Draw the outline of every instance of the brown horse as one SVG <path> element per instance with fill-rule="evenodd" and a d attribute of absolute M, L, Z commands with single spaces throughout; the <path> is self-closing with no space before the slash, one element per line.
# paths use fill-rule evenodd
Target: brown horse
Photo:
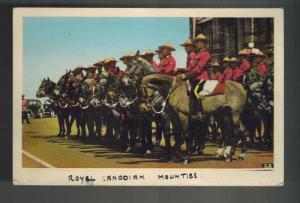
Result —
<path fill-rule="evenodd" d="M 149 98 L 147 102 L 141 105 L 141 107 L 151 108 L 151 99 L 155 91 L 159 91 L 165 98 L 165 101 L 168 106 L 173 109 L 181 125 L 180 127 L 184 134 L 187 147 L 184 163 L 188 163 L 191 150 L 191 139 L 189 135 L 189 97 L 187 94 L 187 85 L 186 81 L 170 76 L 159 74 L 152 74 L 144 77 L 140 86 L 140 91 L 143 97 Z M 211 96 L 207 96 L 202 102 L 204 112 L 218 112 L 222 116 L 221 123 L 221 127 L 223 126 L 222 132 L 227 137 L 231 137 L 237 133 L 241 133 L 240 122 L 240 115 L 244 107 L 246 99 L 246 93 L 242 85 L 236 82 L 230 81 L 229 80 L 225 82 L 225 92 L 223 95 Z M 230 162 L 235 151 L 234 147 L 236 141 L 233 137 L 227 145 L 229 150 L 226 161 Z"/>

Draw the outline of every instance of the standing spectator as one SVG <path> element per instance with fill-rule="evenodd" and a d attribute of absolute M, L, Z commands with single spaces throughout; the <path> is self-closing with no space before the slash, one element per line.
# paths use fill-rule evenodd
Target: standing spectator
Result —
<path fill-rule="evenodd" d="M 22 98 L 22 122 L 23 124 L 25 119 L 27 123 L 30 124 L 30 122 L 28 118 L 28 102 L 25 98 L 25 96 L 23 93 Z"/>

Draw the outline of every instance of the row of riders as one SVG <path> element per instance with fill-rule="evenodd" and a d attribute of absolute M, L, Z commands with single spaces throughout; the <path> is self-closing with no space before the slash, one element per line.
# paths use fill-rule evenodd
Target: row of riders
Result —
<path fill-rule="evenodd" d="M 189 39 L 182 44 L 187 54 L 186 69 L 176 68 L 176 60 L 171 53 L 176 49 L 168 43 L 161 46 L 154 52 L 150 49 L 142 54 L 131 52 L 127 53 L 119 59 L 127 66 L 124 72 L 117 65 L 117 60 L 113 58 L 106 58 L 87 68 L 80 66 L 65 73 L 56 84 L 48 78 L 43 80 L 37 92 L 36 97 L 48 97 L 57 111 L 60 130 L 58 136 L 69 137 L 73 123 L 76 119 L 77 137 L 82 138 L 103 139 L 102 130 L 105 124 L 107 139 L 119 145 L 125 152 L 136 152 L 137 140 L 141 141 L 145 156 L 149 156 L 153 152 L 152 133 L 152 125 L 155 121 L 156 129 L 156 145 L 160 144 L 163 134 L 165 142 L 165 153 L 161 156 L 169 162 L 173 162 L 183 159 L 183 163 L 191 162 L 190 155 L 195 152 L 203 153 L 209 123 L 214 134 L 221 133 L 217 140 L 219 147 L 215 155 L 224 158 L 227 163 L 232 160 L 239 142 L 241 144 L 241 152 L 237 158 L 244 159 L 247 145 L 247 138 L 250 138 L 250 143 L 254 143 L 256 131 L 258 129 L 260 143 L 271 145 L 271 130 L 273 91 L 273 75 L 264 61 L 264 55 L 260 50 L 250 47 L 239 52 L 239 59 L 232 57 L 225 57 L 222 66 L 212 58 L 210 53 L 206 46 L 206 35 L 200 34 L 193 39 Z M 154 55 L 157 55 L 160 61 L 158 65 L 154 60 Z M 181 145 L 185 143 L 185 152 L 181 153 Z M 264 127 L 264 135 L 261 135 L 262 123 Z M 174 144 L 170 143 L 172 135 L 174 139 Z"/>

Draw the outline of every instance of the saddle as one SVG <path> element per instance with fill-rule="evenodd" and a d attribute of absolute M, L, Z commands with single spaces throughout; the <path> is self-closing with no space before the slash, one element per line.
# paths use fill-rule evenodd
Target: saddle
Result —
<path fill-rule="evenodd" d="M 196 84 L 193 89 L 194 95 L 195 93 L 196 98 L 200 99 L 202 95 L 203 96 L 212 96 L 221 95 L 225 93 L 225 82 L 220 82 L 216 80 L 201 80 L 198 82 L 196 82 Z"/>

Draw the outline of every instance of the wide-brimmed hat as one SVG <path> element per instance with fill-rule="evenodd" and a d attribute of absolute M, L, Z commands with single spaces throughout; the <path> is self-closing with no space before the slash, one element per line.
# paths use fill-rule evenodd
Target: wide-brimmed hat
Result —
<path fill-rule="evenodd" d="M 160 54 L 158 53 L 162 53 L 162 50 L 161 49 L 157 49 L 156 51 L 155 49 L 155 53 Z"/>
<path fill-rule="evenodd" d="M 193 43 L 200 41 L 206 41 L 207 39 L 207 38 L 204 34 L 200 33 L 202 34 L 198 34 L 193 40 Z"/>
<path fill-rule="evenodd" d="M 83 72 L 81 71 L 85 68 L 81 65 L 79 65 L 73 69 L 72 72 L 73 73 L 78 73 Z"/>
<path fill-rule="evenodd" d="M 237 60 L 237 58 L 235 57 L 231 57 L 230 60 L 230 62 L 236 62 Z"/>
<path fill-rule="evenodd" d="M 264 57 L 264 53 L 258 49 L 257 48 L 253 48 L 252 51 L 252 53 L 255 55 L 253 56 Z"/>
<path fill-rule="evenodd" d="M 238 54 L 241 55 L 251 55 L 253 53 L 252 50 L 253 49 L 243 49 L 239 51 Z"/>
<path fill-rule="evenodd" d="M 218 62 L 216 61 L 210 64 L 212 65 L 209 66 L 214 67 L 219 67 L 220 66 Z"/>
<path fill-rule="evenodd" d="M 98 61 L 92 65 L 96 66 L 102 66 L 103 65 L 103 61 L 100 60 Z"/>
<path fill-rule="evenodd" d="M 153 51 L 152 49 L 148 49 L 140 56 L 142 56 L 153 55 L 151 56 L 156 55 Z"/>
<path fill-rule="evenodd" d="M 229 57 L 224 57 L 223 60 L 223 62 L 229 62 L 230 61 Z"/>
<path fill-rule="evenodd" d="M 120 59 L 120 60 L 124 60 L 126 58 L 134 58 L 136 54 L 135 53 L 130 51 L 131 52 L 126 52 Z"/>
<path fill-rule="evenodd" d="M 97 67 L 93 65 L 91 65 L 86 68 L 83 69 L 87 72 L 92 72 L 96 71 Z"/>
<path fill-rule="evenodd" d="M 107 64 L 111 62 L 117 62 L 117 60 L 113 57 L 106 57 L 108 58 L 104 58 L 103 62 L 102 60 L 103 65 Z"/>
<path fill-rule="evenodd" d="M 159 49 L 163 49 L 166 48 L 170 50 L 171 51 L 175 51 L 176 50 L 170 43 L 166 43 L 163 45 L 159 46 Z"/>
<path fill-rule="evenodd" d="M 259 51 L 260 52 L 254 54 L 256 55 L 254 56 L 263 57 L 265 56 L 263 52 Z"/>
<path fill-rule="evenodd" d="M 192 43 L 192 39 L 188 38 L 190 39 L 188 39 L 182 44 L 180 45 L 183 46 L 185 47 L 186 46 L 194 46 L 193 41 Z"/>

